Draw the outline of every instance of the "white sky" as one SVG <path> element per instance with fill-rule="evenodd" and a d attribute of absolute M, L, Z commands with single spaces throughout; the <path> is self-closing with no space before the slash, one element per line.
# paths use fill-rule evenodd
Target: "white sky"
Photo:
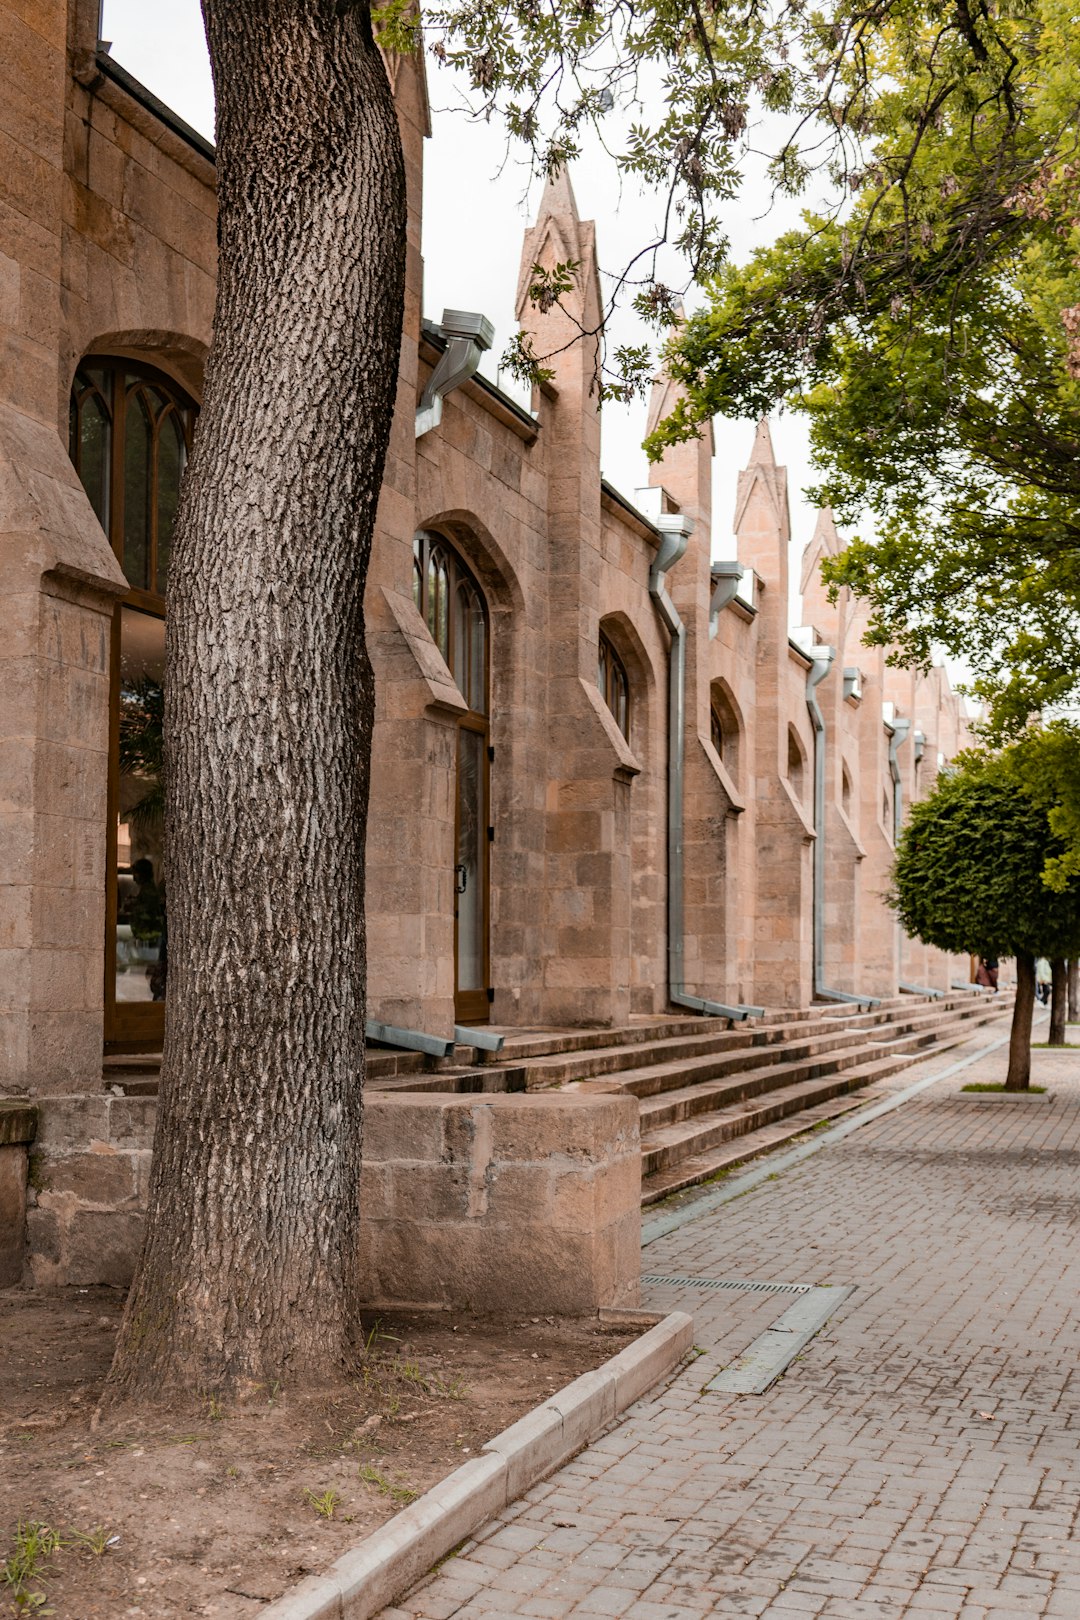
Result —
<path fill-rule="evenodd" d="M 496 340 L 485 369 L 490 376 L 514 326 L 513 306 L 522 233 L 531 216 L 522 199 L 523 172 L 511 162 L 499 175 L 504 152 L 498 129 L 471 123 L 455 109 L 453 80 L 428 59 L 434 135 L 426 144 L 423 248 L 425 263 L 424 314 L 437 321 L 444 307 L 481 310 L 496 323 Z M 201 133 L 213 137 L 213 98 L 199 0 L 104 0 L 102 37 L 113 42 L 113 57 Z M 596 219 L 602 270 L 618 270 L 647 237 L 654 213 L 650 198 L 619 187 L 611 162 L 601 157 L 575 164 L 572 179 L 581 216 Z M 645 405 L 604 407 L 602 444 L 603 472 L 627 497 L 648 480 L 647 466 L 640 444 L 645 428 Z M 730 530 L 737 474 L 749 455 L 754 424 L 717 421 L 714 484 L 714 556 L 735 554 Z M 797 586 L 799 556 L 814 527 L 814 515 L 800 495 L 809 477 L 806 427 L 796 416 L 772 421 L 777 459 L 788 466 L 791 488 L 794 582 Z M 724 222 L 736 261 L 797 221 L 794 206 L 768 211 L 764 191 L 750 183 L 729 207 Z M 621 341 L 633 338 L 633 320 L 627 315 L 615 330 Z M 534 209 L 540 189 L 534 184 L 529 200 Z"/>

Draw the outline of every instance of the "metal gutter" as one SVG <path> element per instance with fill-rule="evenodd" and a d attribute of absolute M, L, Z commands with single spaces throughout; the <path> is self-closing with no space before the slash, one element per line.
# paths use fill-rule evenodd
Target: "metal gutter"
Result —
<path fill-rule="evenodd" d="M 470 379 L 477 370 L 483 352 L 490 348 L 494 337 L 494 326 L 488 318 L 479 313 L 446 309 L 443 313 L 440 334 L 447 340 L 446 347 L 428 381 L 416 411 L 415 436 L 417 440 L 441 423 L 444 397 Z"/>
<path fill-rule="evenodd" d="M 847 1003 L 869 1008 L 880 1004 L 880 998 L 853 994 L 826 987 L 824 983 L 825 924 L 824 920 L 826 825 L 826 737 L 824 716 L 817 700 L 816 689 L 829 671 L 835 658 L 834 647 L 817 643 L 810 650 L 811 666 L 807 674 L 806 700 L 814 732 L 814 828 L 816 835 L 813 856 L 813 976 L 812 993 L 815 998 L 829 1002 Z"/>
<path fill-rule="evenodd" d="M 665 574 L 683 556 L 694 525 L 690 519 L 677 514 L 661 514 L 657 521 L 661 542 L 649 576 L 649 592 L 670 635 L 668 697 L 668 815 L 667 819 L 668 999 L 675 1006 L 707 1016 L 723 1017 L 737 1021 L 765 1015 L 762 1007 L 723 1004 L 687 994 L 684 985 L 684 816 L 686 629 L 666 588 Z"/>
<path fill-rule="evenodd" d="M 105 42 L 99 42 L 94 63 L 102 76 L 110 80 L 172 132 L 212 164 L 216 163 L 216 146 L 191 126 L 110 56 L 105 48 Z"/>

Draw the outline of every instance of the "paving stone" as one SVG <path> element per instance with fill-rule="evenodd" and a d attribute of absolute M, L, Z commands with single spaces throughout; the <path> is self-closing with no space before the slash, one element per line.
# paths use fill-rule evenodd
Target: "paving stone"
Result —
<path fill-rule="evenodd" d="M 454 1596 L 453 1620 L 622 1616 L 627 1620 L 695 1620 L 744 1615 L 837 1620 L 1011 1620 L 1011 1616 L 1079 1620 L 1080 1337 L 1080 1203 L 1075 1190 L 1080 1157 L 1080 1061 L 1066 1057 L 1054 1071 L 1054 1106 L 1041 1110 L 971 1108 L 957 1093 L 962 1079 L 1001 1078 L 1000 1053 L 711 1211 L 669 1233 L 645 1250 L 645 1270 L 660 1275 L 855 1285 L 856 1290 L 765 1396 L 710 1396 L 701 1387 L 790 1305 L 791 1296 L 653 1288 L 650 1306 L 694 1310 L 696 1343 L 707 1351 L 669 1386 L 638 1401 L 615 1429 L 498 1518 L 495 1528 L 382 1620 L 442 1620 L 433 1603 Z M 901 1077 L 904 1086 L 943 1065 L 933 1060 Z M 463 1564 L 469 1580 L 448 1585 Z"/>

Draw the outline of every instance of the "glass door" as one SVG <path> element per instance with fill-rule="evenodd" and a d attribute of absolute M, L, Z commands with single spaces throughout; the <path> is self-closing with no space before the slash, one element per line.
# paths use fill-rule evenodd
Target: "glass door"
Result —
<path fill-rule="evenodd" d="M 486 1020 L 490 1014 L 487 990 L 489 979 L 487 947 L 488 856 L 487 769 L 486 733 L 463 722 L 459 725 L 457 770 L 455 896 L 455 1010 L 457 1019 L 467 1025 Z"/>

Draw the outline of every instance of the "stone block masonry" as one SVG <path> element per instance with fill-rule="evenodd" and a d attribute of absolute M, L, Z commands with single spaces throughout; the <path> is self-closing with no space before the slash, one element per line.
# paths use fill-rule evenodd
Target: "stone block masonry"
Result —
<path fill-rule="evenodd" d="M 481 1311 L 579 1314 L 607 1305 L 636 1305 L 639 1297 L 640 1153 L 636 1099 L 625 1097 L 494 1095 L 481 1098 L 423 1094 L 372 1099 L 365 1114 L 365 1159 L 361 1182 L 363 1273 L 375 1303 L 401 1305 L 422 1303 L 465 1304 Z"/>
<path fill-rule="evenodd" d="M 640 1267 L 640 1146 L 636 1098 L 616 1097 L 430 1094 L 370 1096 L 365 1105 L 365 1156 L 361 1182 L 363 1274 L 371 1304 L 445 1305 L 482 1311 L 587 1314 L 601 1307 L 638 1304 Z M 157 1099 L 104 1095 L 53 1099 L 43 1105 L 30 1157 L 29 1278 L 38 1285 L 106 1283 L 126 1287 L 134 1270 L 144 1217 Z M 6 1218 L 8 1181 L 24 1190 L 34 1108 L 9 1110 L 30 1119 L 15 1147 L 0 1146 L 0 1211 Z M 22 1203 L 10 1258 L 11 1282 L 22 1275 Z"/>

